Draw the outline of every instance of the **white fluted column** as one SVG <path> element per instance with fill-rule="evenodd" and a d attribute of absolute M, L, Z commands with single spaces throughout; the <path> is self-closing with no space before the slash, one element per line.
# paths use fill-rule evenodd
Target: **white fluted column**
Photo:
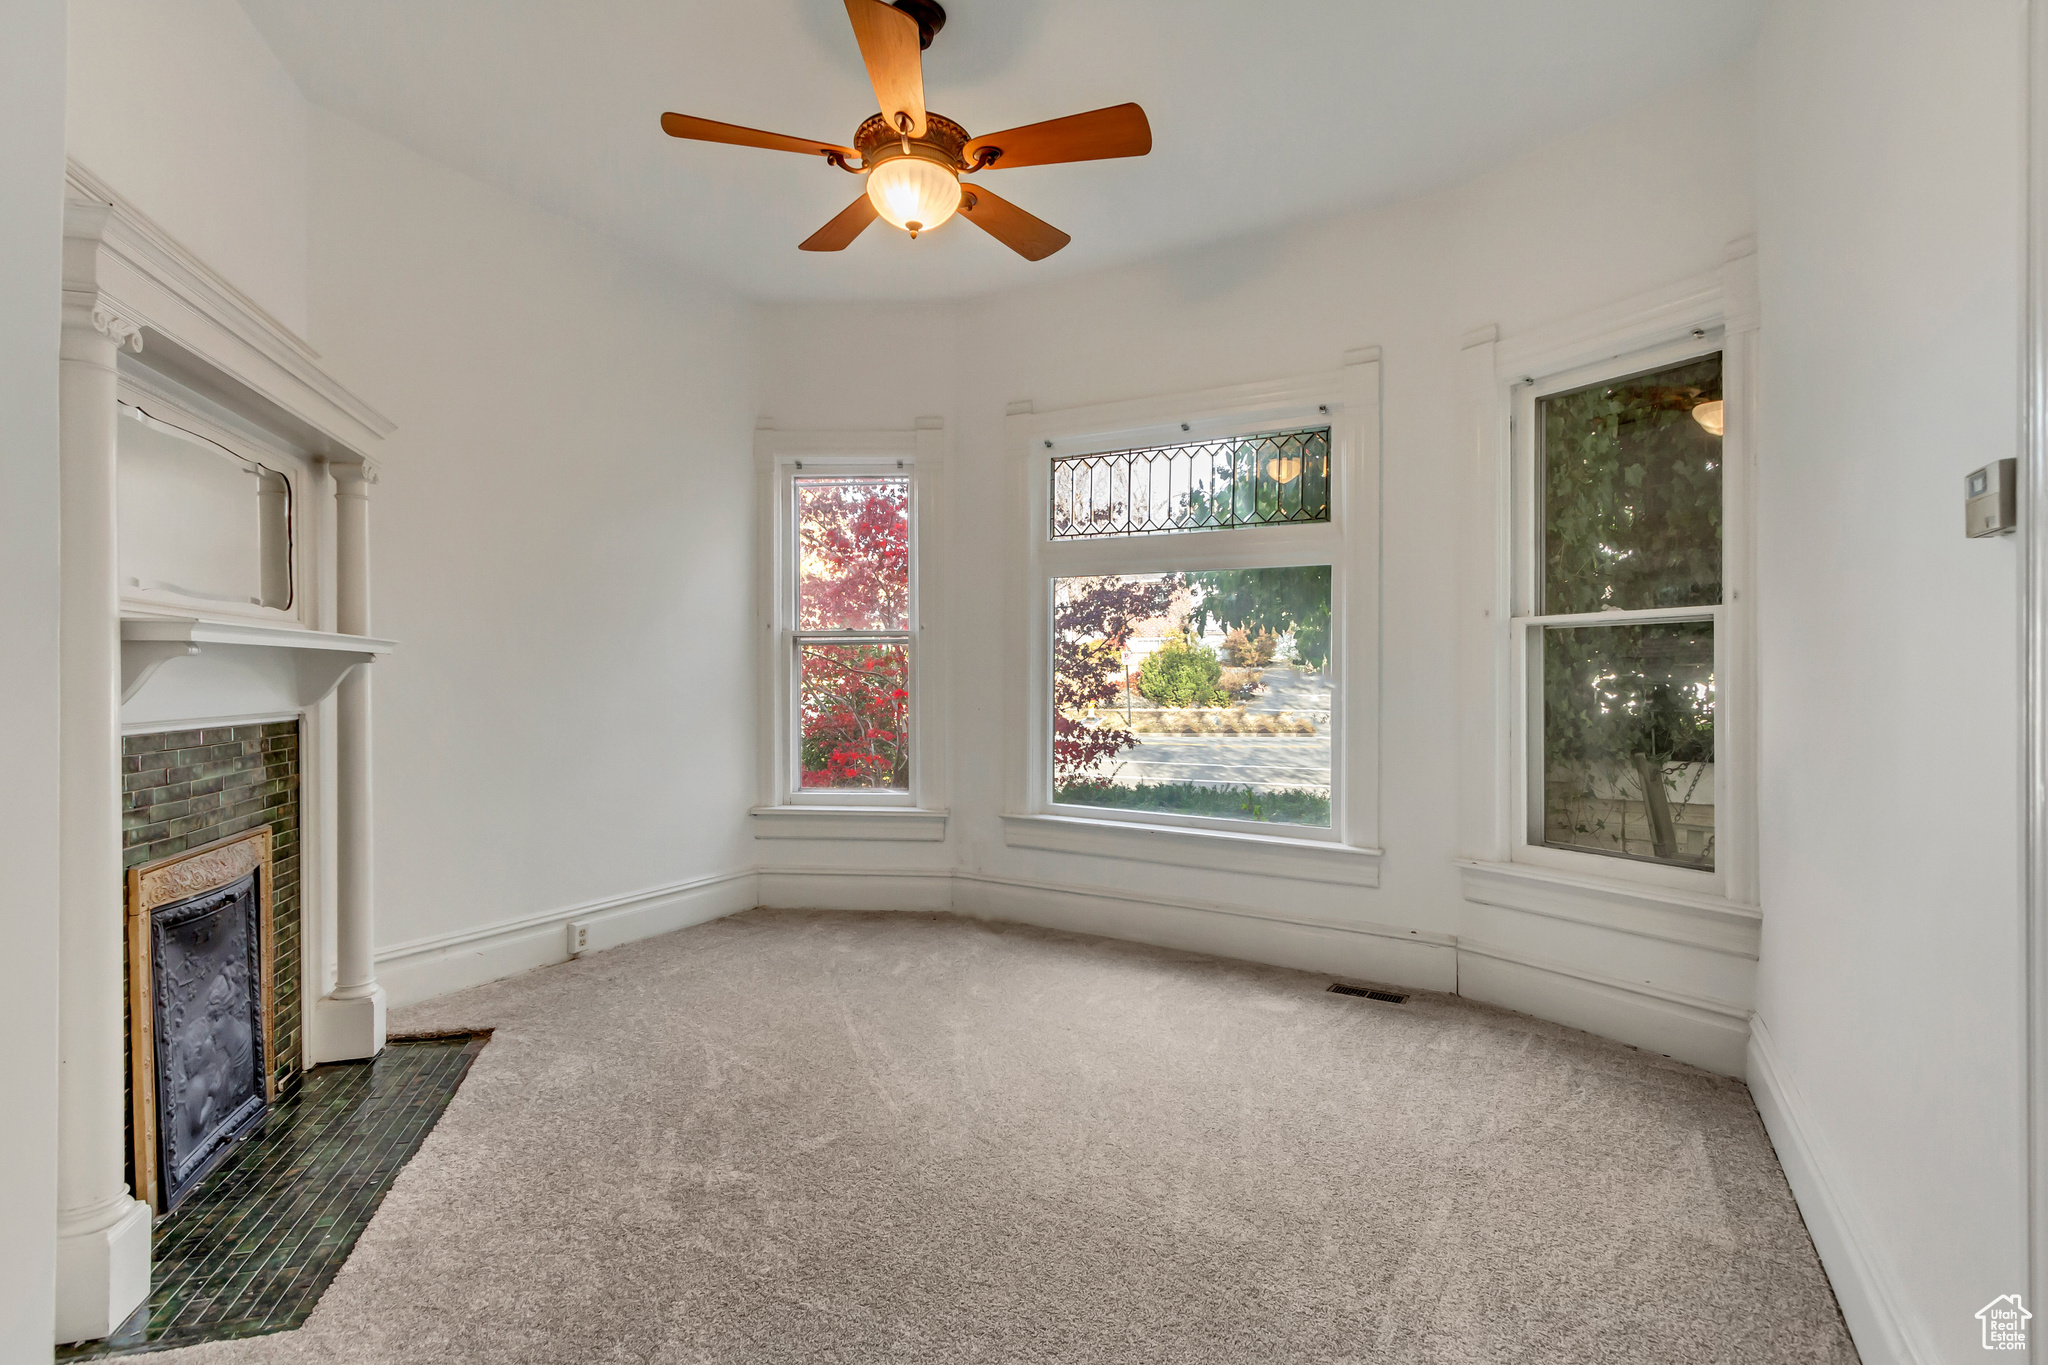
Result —
<path fill-rule="evenodd" d="M 337 700 L 337 792 L 338 892 L 336 940 L 337 980 L 333 992 L 319 1004 L 322 1061 L 351 1060 L 376 1056 L 385 1042 L 385 996 L 374 975 L 374 878 L 372 773 L 372 668 L 366 664 L 353 670 L 339 685 Z M 336 464 L 336 602 L 338 631 L 347 634 L 370 634 L 369 559 L 369 488 L 376 480 L 373 466 L 362 464 Z"/>
<path fill-rule="evenodd" d="M 140 329 L 100 299 L 66 293 L 60 368 L 61 550 L 61 764 L 59 784 L 59 1169 L 56 1337 L 59 1342 L 98 1339 L 116 1329 L 148 1296 L 151 1261 L 151 1210 L 133 1197 L 125 1179 L 123 991 L 124 923 L 121 817 L 120 663 L 116 467 L 116 357 L 123 346 L 141 350 Z"/>

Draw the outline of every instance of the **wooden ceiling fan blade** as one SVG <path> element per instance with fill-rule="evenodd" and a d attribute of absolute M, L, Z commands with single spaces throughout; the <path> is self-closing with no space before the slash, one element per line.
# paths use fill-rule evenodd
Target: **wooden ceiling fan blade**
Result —
<path fill-rule="evenodd" d="M 867 193 L 863 194 L 799 246 L 801 250 L 819 252 L 843 250 L 854 241 L 879 215 Z"/>
<path fill-rule="evenodd" d="M 970 187 L 965 187 L 959 214 L 1029 260 L 1041 260 L 1060 250 L 1072 240 L 1069 235 L 995 195 L 978 183 Z"/>
<path fill-rule="evenodd" d="M 880 109 L 892 127 L 900 128 L 899 115 L 908 116 L 907 136 L 922 137 L 927 126 L 921 63 L 921 33 L 915 17 L 881 0 L 844 0 Z"/>
<path fill-rule="evenodd" d="M 797 138 L 750 128 L 670 112 L 662 114 L 661 125 L 664 131 L 673 137 L 813 155 L 837 154 L 845 159 L 858 160 L 858 153 L 849 147 Z"/>
<path fill-rule="evenodd" d="M 974 138 L 963 149 L 962 156 L 969 166 L 977 166 L 984 151 L 996 153 L 988 166 L 995 169 L 1148 155 L 1153 143 L 1148 119 L 1138 103 L 1125 104 L 1015 128 Z"/>

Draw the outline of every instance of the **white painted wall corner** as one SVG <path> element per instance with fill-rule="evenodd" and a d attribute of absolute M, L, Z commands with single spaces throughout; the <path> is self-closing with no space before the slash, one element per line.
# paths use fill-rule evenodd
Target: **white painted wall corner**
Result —
<path fill-rule="evenodd" d="M 1839 1175 L 1839 1166 L 1772 1042 L 1765 1020 L 1760 1014 L 1751 1020 L 1747 1079 L 1758 1110 L 1808 1228 L 1864 1365 L 1930 1365 L 1941 1357 L 1925 1346 L 1924 1334 L 1910 1316 L 1906 1299 L 1871 1222 Z"/>

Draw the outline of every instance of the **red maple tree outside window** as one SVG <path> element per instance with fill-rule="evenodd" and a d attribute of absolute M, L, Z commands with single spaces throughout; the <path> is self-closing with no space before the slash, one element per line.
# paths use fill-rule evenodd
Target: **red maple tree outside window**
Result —
<path fill-rule="evenodd" d="M 908 791 L 909 783 L 910 488 L 907 477 L 800 478 L 796 479 L 798 584 L 799 771 L 801 787 Z"/>

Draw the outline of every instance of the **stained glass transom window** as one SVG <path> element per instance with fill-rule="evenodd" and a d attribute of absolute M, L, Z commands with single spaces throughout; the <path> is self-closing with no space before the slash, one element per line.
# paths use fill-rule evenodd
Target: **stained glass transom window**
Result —
<path fill-rule="evenodd" d="M 1330 428 L 1321 427 L 1166 446 L 1058 457 L 1051 462 L 1051 537 L 1060 540 L 1199 531 L 1246 526 L 1326 522 L 1330 519 Z"/>

